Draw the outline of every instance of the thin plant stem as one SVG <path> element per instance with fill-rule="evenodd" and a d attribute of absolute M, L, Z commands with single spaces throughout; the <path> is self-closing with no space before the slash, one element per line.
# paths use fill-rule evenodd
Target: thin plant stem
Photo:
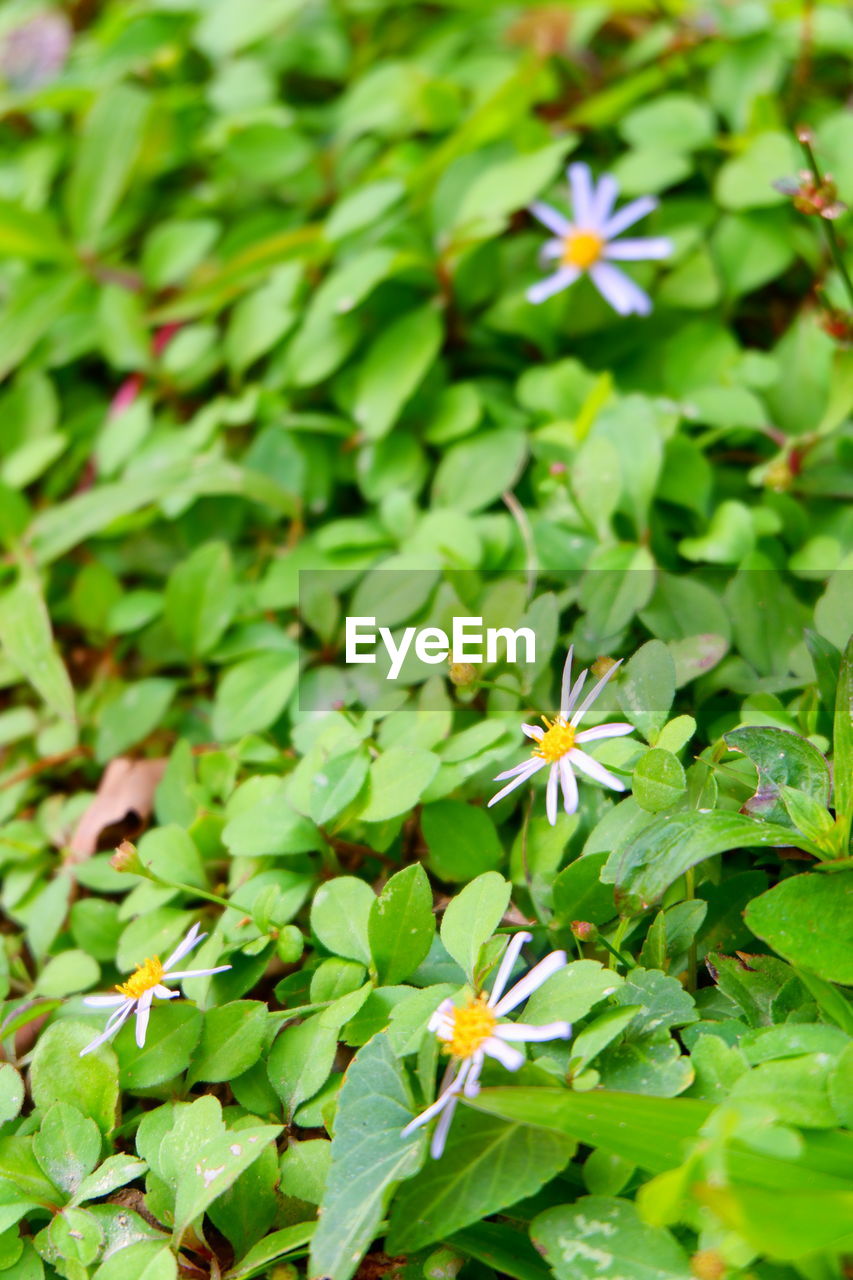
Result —
<path fill-rule="evenodd" d="M 845 263 L 840 243 L 831 220 L 821 217 L 820 219 L 832 259 L 843 282 L 852 306 L 853 304 L 853 283 Z M 815 180 L 820 186 L 825 180 L 821 172 L 810 141 L 803 131 L 799 131 L 797 137 Z"/>

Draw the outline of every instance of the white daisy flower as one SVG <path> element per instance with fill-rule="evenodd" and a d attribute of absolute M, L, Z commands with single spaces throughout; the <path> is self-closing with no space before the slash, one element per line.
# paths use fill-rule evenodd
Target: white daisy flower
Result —
<path fill-rule="evenodd" d="M 179 996 L 180 992 L 172 990 L 162 982 L 167 975 L 170 982 L 219 973 L 231 969 L 231 964 L 207 969 L 173 971 L 173 966 L 205 939 L 207 935 L 199 933 L 200 925 L 196 923 L 166 961 L 161 963 L 158 957 L 147 958 L 126 981 L 116 987 L 117 994 L 94 995 L 84 998 L 84 1004 L 94 1008 L 110 1008 L 114 1010 L 108 1019 L 105 1030 L 81 1051 L 80 1056 L 87 1054 L 115 1035 L 132 1012 L 136 1010 L 136 1043 L 141 1049 L 144 1045 L 153 997 L 167 1000 Z"/>
<path fill-rule="evenodd" d="M 623 722 L 606 723 L 578 732 L 577 725 L 621 664 L 621 660 L 615 662 L 577 706 L 588 672 L 582 670 L 573 687 L 570 680 L 574 647 L 570 647 L 564 667 L 561 690 L 560 714 L 551 720 L 543 716 L 544 728 L 523 723 L 521 727 L 526 735 L 536 741 L 531 758 L 497 775 L 495 781 L 512 780 L 487 803 L 489 808 L 546 766 L 551 765 L 546 790 L 546 813 L 551 826 L 556 823 L 558 804 L 558 786 L 562 792 L 565 813 L 574 813 L 578 806 L 578 789 L 573 766 L 592 779 L 616 791 L 624 791 L 625 787 L 621 780 L 579 747 L 585 743 L 631 734 L 634 726 Z"/>
<path fill-rule="evenodd" d="M 402 1130 L 401 1136 L 405 1137 L 434 1118 L 440 1116 L 431 1141 L 431 1154 L 435 1159 L 442 1155 L 460 1092 L 469 1099 L 479 1092 L 479 1079 L 486 1056 L 491 1057 L 511 1071 L 519 1070 L 526 1056 L 510 1042 L 541 1042 L 571 1036 L 571 1024 L 561 1021 L 538 1026 L 515 1022 L 502 1023 L 498 1021 L 525 1000 L 554 973 L 567 964 L 566 952 L 559 950 L 548 955 L 504 995 L 504 989 L 523 945 L 531 940 L 532 934 L 521 932 L 510 938 L 489 996 L 482 992 L 459 1008 L 449 998 L 441 1002 L 427 1026 L 446 1047 L 452 1059 L 444 1078 L 438 1098 Z"/>
<path fill-rule="evenodd" d="M 555 274 L 533 285 L 526 294 L 530 302 L 538 304 L 573 284 L 586 271 L 600 293 L 613 309 L 621 315 L 650 313 L 652 306 L 650 298 L 634 281 L 613 265 L 613 261 L 635 261 L 666 258 L 672 251 L 671 241 L 664 237 L 615 239 L 623 231 L 657 207 L 657 200 L 649 195 L 630 201 L 614 214 L 613 208 L 618 192 L 618 183 L 607 173 L 595 185 L 588 165 L 576 162 L 568 168 L 573 217 L 571 221 L 547 203 L 536 202 L 530 206 L 530 212 L 557 237 L 546 242 L 542 257 L 558 260 L 559 265 Z"/>

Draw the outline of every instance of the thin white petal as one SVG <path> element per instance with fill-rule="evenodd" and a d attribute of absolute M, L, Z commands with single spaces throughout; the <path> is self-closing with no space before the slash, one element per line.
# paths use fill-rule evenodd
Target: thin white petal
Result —
<path fill-rule="evenodd" d="M 539 757 L 529 757 L 519 764 L 496 775 L 493 781 L 502 781 L 519 775 L 528 772 L 530 768 L 531 759 L 539 759 Z"/>
<path fill-rule="evenodd" d="M 578 808 L 579 799 L 577 783 L 572 770 L 571 765 L 567 757 L 563 757 L 559 762 L 560 778 L 565 812 L 572 815 Z"/>
<path fill-rule="evenodd" d="M 568 650 L 563 669 L 561 680 L 561 689 L 560 716 L 565 719 L 569 713 L 569 700 L 571 692 L 571 672 L 573 657 L 573 645 L 571 645 Z"/>
<path fill-rule="evenodd" d="M 623 315 L 635 314 L 646 315 L 650 313 L 652 305 L 648 295 L 632 280 L 620 270 L 607 262 L 601 261 L 591 267 L 589 273 L 597 289 L 618 314 Z"/>
<path fill-rule="evenodd" d="M 666 237 L 642 237 L 640 238 L 629 238 L 609 243 L 605 248 L 604 255 L 608 259 L 628 261 L 635 261 L 663 259 L 671 255 L 673 249 L 672 242 Z"/>
<path fill-rule="evenodd" d="M 508 1070 L 513 1071 L 518 1070 L 525 1060 L 525 1056 L 523 1052 L 512 1047 L 504 1041 L 496 1036 L 491 1036 L 483 1043 L 483 1048 L 486 1054 L 500 1062 Z"/>
<path fill-rule="evenodd" d="M 136 1043 L 140 1049 L 144 1047 L 153 996 L 153 991 L 149 989 L 144 992 L 137 1003 L 135 1035 Z"/>
<path fill-rule="evenodd" d="M 549 978 L 552 974 L 566 966 L 566 951 L 555 951 L 548 955 L 506 993 L 494 1008 L 496 1016 L 502 1017 L 523 1002 Z"/>
<path fill-rule="evenodd" d="M 544 736 L 545 731 L 541 726 L 522 723 L 521 727 L 524 733 L 529 737 L 538 741 Z"/>
<path fill-rule="evenodd" d="M 654 210 L 659 202 L 652 196 L 644 196 L 629 202 L 608 219 L 602 227 L 602 234 L 606 240 L 612 240 L 630 226 Z"/>
<path fill-rule="evenodd" d="M 561 239 L 552 239 L 545 242 L 540 251 L 540 258 L 546 261 L 560 258 L 564 251 L 564 241 Z"/>
<path fill-rule="evenodd" d="M 634 726 L 624 722 L 614 722 L 593 727 L 582 731 L 576 734 L 575 743 L 582 743 L 622 736 L 629 734 L 634 731 Z"/>
<path fill-rule="evenodd" d="M 571 224 L 565 216 L 551 206 L 544 202 L 536 201 L 529 206 L 529 210 L 534 217 L 556 235 L 560 237 L 566 236 L 571 229 Z"/>
<path fill-rule="evenodd" d="M 483 1049 L 479 1048 L 472 1056 L 471 1063 L 471 1068 L 462 1090 L 463 1095 L 468 1098 L 473 1098 L 477 1096 L 480 1091 L 480 1077 L 485 1057 Z"/>
<path fill-rule="evenodd" d="M 535 305 L 543 302 L 555 294 L 569 287 L 578 279 L 580 272 L 578 268 L 569 266 L 562 268 L 546 279 L 538 282 L 529 288 L 526 293 L 527 300 Z"/>
<path fill-rule="evenodd" d="M 607 672 L 600 678 L 574 713 L 570 722 L 573 727 L 577 726 L 585 713 L 597 698 L 607 683 L 613 676 L 621 664 L 621 658 L 611 666 Z"/>
<path fill-rule="evenodd" d="M 157 984 L 152 988 L 154 995 L 161 999 L 165 999 L 166 1000 L 180 997 L 180 992 L 171 990 L 162 984 Z"/>
<path fill-rule="evenodd" d="M 558 800 L 559 770 L 557 763 L 552 763 L 550 769 L 546 790 L 546 814 L 549 822 L 552 826 L 556 824 Z"/>
<path fill-rule="evenodd" d="M 609 218 L 619 192 L 618 181 L 611 174 L 604 174 L 599 178 L 594 196 L 594 205 L 593 212 L 594 222 L 599 228 L 603 226 Z"/>
<path fill-rule="evenodd" d="M 136 1003 L 134 999 L 130 998 L 126 998 L 120 1007 L 114 1010 L 110 1015 L 105 1025 L 105 1030 L 110 1030 L 119 1026 L 132 1011 Z"/>
<path fill-rule="evenodd" d="M 226 971 L 233 967 L 229 964 L 211 968 L 173 972 L 169 972 L 168 979 L 170 982 L 175 981 L 203 976 L 207 976 Z"/>
<path fill-rule="evenodd" d="M 569 758 L 574 765 L 589 777 L 605 786 L 618 791 L 625 791 L 625 785 L 619 778 L 609 771 L 594 758 L 579 750 L 573 749 L 569 754 Z"/>
<path fill-rule="evenodd" d="M 199 933 L 201 925 L 197 922 L 192 927 L 184 938 L 163 964 L 163 971 L 167 972 L 208 935 Z"/>
<path fill-rule="evenodd" d="M 427 1024 L 427 1030 L 434 1032 L 445 1021 L 454 1008 L 452 1000 L 445 998 L 440 1004 L 431 1016 Z"/>
<path fill-rule="evenodd" d="M 519 775 L 511 781 L 487 802 L 487 807 L 491 807 L 505 796 L 522 784 L 530 777 L 546 764 L 545 759 L 535 758 L 528 762 L 530 766 L 526 772 Z"/>
<path fill-rule="evenodd" d="M 85 997 L 83 1003 L 90 1007 L 97 1008 L 109 1008 L 118 1006 L 124 1003 L 127 998 L 121 994 L 111 995 L 94 995 Z"/>
<path fill-rule="evenodd" d="M 566 705 L 566 710 L 563 718 L 567 718 L 571 712 L 585 684 L 588 674 L 588 670 L 584 669 L 579 675 L 569 695 Z"/>
<path fill-rule="evenodd" d="M 491 994 L 488 1001 L 488 1007 L 493 1007 L 501 997 L 523 946 L 533 938 L 531 933 L 524 931 L 512 935 L 506 947 L 497 973 L 492 988 Z"/>
<path fill-rule="evenodd" d="M 431 1140 L 430 1152 L 432 1159 L 439 1159 L 443 1153 L 457 1103 L 457 1099 L 454 1094 L 449 1100 L 437 1124 Z"/>
<path fill-rule="evenodd" d="M 120 1027 L 127 1018 L 134 1007 L 134 1002 L 129 1002 L 118 1018 L 111 1018 L 105 1030 L 80 1051 L 80 1056 L 84 1056 L 112 1038 L 118 1031 Z"/>
<path fill-rule="evenodd" d="M 595 214 L 594 190 L 591 173 L 589 166 L 582 162 L 576 162 L 569 166 L 567 174 L 571 190 L 572 211 L 574 223 L 582 229 L 595 229 L 597 225 L 594 220 Z"/>
<path fill-rule="evenodd" d="M 462 1087 L 471 1067 L 471 1063 L 469 1059 L 462 1066 L 456 1076 L 452 1078 L 433 1103 L 406 1125 L 401 1132 L 401 1136 L 405 1136 L 427 1123 L 436 1115 L 452 1102 Z"/>
<path fill-rule="evenodd" d="M 565 1021 L 557 1021 L 540 1025 L 520 1023 L 510 1023 L 502 1024 L 496 1028 L 493 1034 L 500 1039 L 507 1041 L 532 1042 L 541 1042 L 556 1039 L 568 1039 L 571 1035 L 571 1024 Z"/>

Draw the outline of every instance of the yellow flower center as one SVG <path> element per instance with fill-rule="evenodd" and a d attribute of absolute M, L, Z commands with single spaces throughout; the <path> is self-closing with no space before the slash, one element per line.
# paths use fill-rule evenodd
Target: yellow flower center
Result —
<path fill-rule="evenodd" d="M 601 236 L 592 231 L 577 229 L 569 232 L 563 239 L 562 264 L 566 266 L 571 266 L 584 270 L 590 267 L 597 262 L 601 255 L 605 242 Z"/>
<path fill-rule="evenodd" d="M 550 763 L 555 763 L 568 753 L 574 747 L 576 730 L 569 724 L 559 717 L 549 721 L 544 715 L 542 719 L 546 726 L 546 732 L 533 750 L 533 755 L 539 756 Z"/>
<path fill-rule="evenodd" d="M 492 1010 L 486 1005 L 486 996 L 482 994 L 471 1000 L 466 1006 L 455 1009 L 452 1014 L 453 1028 L 452 1038 L 446 1042 L 447 1051 L 453 1056 L 462 1058 L 467 1057 L 474 1053 L 492 1033 L 496 1024 L 496 1018 Z"/>
<path fill-rule="evenodd" d="M 146 958 L 142 964 L 138 965 L 136 970 L 125 983 L 116 985 L 117 991 L 129 998 L 136 1000 L 140 998 L 144 992 L 159 984 L 163 978 L 163 968 L 159 958 Z"/>

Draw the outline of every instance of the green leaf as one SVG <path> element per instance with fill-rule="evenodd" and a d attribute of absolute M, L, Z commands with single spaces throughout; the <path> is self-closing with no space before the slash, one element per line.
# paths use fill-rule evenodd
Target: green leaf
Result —
<path fill-rule="evenodd" d="M 312 1239 L 317 1223 L 311 1220 L 272 1232 L 250 1249 L 239 1262 L 225 1273 L 223 1280 L 248 1280 L 252 1277 L 266 1274 L 269 1264 L 291 1252 L 299 1250 Z"/>
<path fill-rule="evenodd" d="M 501 1275 L 510 1276 L 518 1280 L 550 1280 L 551 1274 L 541 1261 L 531 1244 L 527 1234 L 502 1223 L 486 1222 L 476 1224 L 455 1233 L 447 1243 Z"/>
<path fill-rule="evenodd" d="M 452 445 L 444 451 L 434 475 L 431 498 L 432 506 L 470 513 L 477 512 L 492 504 L 502 493 L 512 488 L 523 466 L 528 450 L 528 441 L 523 433 L 511 428 L 501 428 L 483 432 Z"/>
<path fill-rule="evenodd" d="M 558 873 L 553 885 L 553 900 L 555 919 L 564 926 L 574 921 L 586 921 L 598 925 L 603 924 L 617 915 L 612 886 L 601 882 L 600 874 L 609 854 L 605 852 L 581 856 Z"/>
<path fill-rule="evenodd" d="M 724 208 L 736 210 L 764 207 L 784 203 L 786 197 L 773 186 L 778 179 L 794 172 L 800 167 L 798 155 L 792 139 L 787 133 L 769 131 L 755 135 L 743 153 L 727 161 L 718 172 L 715 189 L 716 198 Z"/>
<path fill-rule="evenodd" d="M 54 713 L 73 722 L 75 714 L 74 692 L 66 669 L 55 648 L 49 615 L 37 576 L 33 570 L 23 564 L 18 583 L 0 596 L 0 646 L 7 661 L 17 668 Z"/>
<path fill-rule="evenodd" d="M 271 1084 L 287 1107 L 290 1119 L 300 1104 L 315 1095 L 327 1080 L 332 1068 L 337 1050 L 338 1035 L 336 1027 L 328 1025 L 320 1013 L 295 1026 L 287 1027 L 278 1035 L 269 1054 L 267 1068 Z"/>
<path fill-rule="evenodd" d="M 0 381 L 23 361 L 34 347 L 68 309 L 75 295 L 81 288 L 83 277 L 75 273 L 64 272 L 50 277 L 43 274 L 25 276 L 10 293 L 0 319 Z"/>
<path fill-rule="evenodd" d="M 468 231 L 468 224 L 484 221 L 490 229 L 496 223 L 501 224 L 506 215 L 527 205 L 552 179 L 567 154 L 576 144 L 576 138 L 570 135 L 537 150 L 489 165 L 471 184 L 463 196 L 453 220 L 454 228 Z"/>
<path fill-rule="evenodd" d="M 311 909 L 311 928 L 317 938 L 326 949 L 334 954 L 358 961 L 366 966 L 370 964 L 369 921 L 376 897 L 368 884 L 357 877 L 341 876 L 321 885 L 314 896 Z"/>
<path fill-rule="evenodd" d="M 132 1091 L 150 1088 L 170 1080 L 184 1072 L 189 1065 L 201 1034 L 202 1024 L 202 1013 L 191 1004 L 174 1002 L 170 1004 L 160 1003 L 152 1013 L 145 1044 L 141 1049 L 136 1045 L 132 1020 L 122 1030 L 114 1043 L 120 1067 L 120 1081 L 125 1089 Z"/>
<path fill-rule="evenodd" d="M 108 1045 L 101 1046 L 84 1057 L 79 1054 L 93 1039 L 91 1027 L 69 1019 L 51 1024 L 39 1037 L 33 1055 L 30 1074 L 32 1094 L 36 1106 L 45 1111 L 55 1102 L 73 1097 L 79 1110 L 96 1122 L 102 1133 L 110 1132 L 115 1125 L 118 1100 L 118 1080 L 115 1054 Z"/>
<path fill-rule="evenodd" d="M 481 947 L 492 935 L 500 923 L 509 903 L 511 888 L 510 884 L 496 872 L 490 871 L 476 877 L 447 906 L 441 923 L 440 936 L 446 950 L 465 972 L 469 981 L 473 981 Z"/>
<path fill-rule="evenodd" d="M 601 874 L 604 881 L 615 885 L 617 903 L 632 914 L 639 914 L 653 905 L 684 872 L 711 856 L 742 847 L 784 847 L 792 845 L 818 855 L 819 850 L 792 829 L 754 820 L 743 815 L 718 811 L 712 812 L 686 811 L 661 815 L 646 826 L 622 848 L 615 848 Z"/>
<path fill-rule="evenodd" d="M 675 665 L 668 647 L 660 640 L 651 640 L 636 651 L 620 673 L 616 687 L 617 698 L 624 713 L 650 743 L 654 744 L 658 734 L 666 722 L 675 695 L 676 685 Z"/>
<path fill-rule="evenodd" d="M 836 816 L 847 839 L 843 843 L 848 843 L 853 825 L 853 636 L 851 638 L 842 657 L 836 698 L 834 728 L 834 757 L 833 766 Z"/>
<path fill-rule="evenodd" d="M 270 727 L 283 711 L 296 686 L 299 670 L 297 654 L 289 649 L 281 651 L 274 650 L 254 655 L 228 669 L 218 684 L 214 703 L 212 726 L 214 735 L 218 740 L 229 742 L 251 733 L 259 732 Z"/>
<path fill-rule="evenodd" d="M 171 572 L 165 591 L 165 617 L 174 635 L 184 650 L 193 658 L 201 657 L 214 649 L 231 620 L 237 604 L 229 546 L 221 541 L 200 546 Z"/>
<path fill-rule="evenodd" d="M 677 757 L 668 751 L 658 748 L 653 748 L 642 755 L 634 768 L 632 776 L 632 789 L 635 800 L 644 810 L 654 813 L 673 808 L 686 797 L 687 783 L 684 769 Z"/>
<path fill-rule="evenodd" d="M 259 1001 L 237 1000 L 206 1011 L 199 1044 L 193 1055 L 189 1082 L 202 1081 L 219 1082 L 228 1081 L 250 1068 L 260 1057 L 264 1045 L 268 1010 L 266 1005 Z"/>
<path fill-rule="evenodd" d="M 100 1164 L 97 1169 L 82 1180 L 76 1190 L 72 1203 L 78 1204 L 88 1200 L 101 1198 L 132 1181 L 141 1178 L 147 1170 L 147 1164 L 135 1156 L 124 1154 L 116 1154 L 109 1157 Z"/>
<path fill-rule="evenodd" d="M 627 1200 L 602 1196 L 584 1196 L 571 1205 L 564 1205 L 548 1209 L 533 1220 L 530 1229 L 533 1242 L 549 1263 L 558 1280 L 686 1280 L 691 1274 L 688 1256 L 672 1234 L 663 1227 L 650 1226 L 642 1221 L 634 1203 Z"/>
<path fill-rule="evenodd" d="M 148 110 L 148 96 L 140 88 L 120 82 L 98 94 L 86 120 L 69 179 L 67 191 L 69 220 L 76 240 L 86 247 L 95 247 L 103 230 L 118 206 L 140 153 Z"/>
<path fill-rule="evenodd" d="M 174 697 L 176 681 L 160 677 L 150 677 L 124 687 L 117 698 L 106 705 L 101 714 L 96 737 L 96 760 L 102 764 L 107 763 L 130 747 L 142 741 L 160 725 Z"/>
<path fill-rule="evenodd" d="M 804 738 L 787 730 L 762 725 L 741 727 L 724 734 L 724 740 L 729 747 L 746 755 L 755 765 L 758 772 L 758 789 L 746 806 L 749 812 L 777 823 L 785 823 L 788 819 L 779 788 L 786 786 L 805 792 L 825 808 L 829 802 L 830 790 L 830 775 L 826 761 L 817 748 Z"/>
<path fill-rule="evenodd" d="M 139 842 L 138 851 L 141 864 L 157 878 L 168 884 L 176 881 L 202 888 L 208 885 L 203 863 L 197 847 L 189 833 L 182 827 L 173 823 L 158 827 L 145 833 Z"/>
<path fill-rule="evenodd" d="M 93 1280 L 177 1280 L 178 1274 L 177 1262 L 174 1255 L 167 1245 L 154 1241 L 137 1241 L 111 1254 L 95 1272 Z"/>
<path fill-rule="evenodd" d="M 687 93 L 664 93 L 629 112 L 618 124 L 619 133 L 634 147 L 655 146 L 676 151 L 690 151 L 712 141 L 715 133 L 715 120 L 713 112 L 705 102 Z"/>
<path fill-rule="evenodd" d="M 0 1124 L 16 1118 L 20 1111 L 25 1097 L 23 1079 L 15 1068 L 9 1063 L 1 1063 L 0 1068 Z"/>
<path fill-rule="evenodd" d="M 566 1165 L 575 1150 L 574 1142 L 560 1135 L 479 1114 L 462 1107 L 455 1116 L 444 1153 L 439 1160 L 430 1160 L 421 1172 L 402 1186 L 395 1197 L 388 1236 L 388 1250 L 394 1253 L 409 1253 L 533 1194 Z"/>
<path fill-rule="evenodd" d="M 397 420 L 405 404 L 424 377 L 438 354 L 443 337 L 443 327 L 439 315 L 433 306 L 429 305 L 398 318 L 379 335 L 369 349 L 360 366 L 356 388 L 353 415 L 368 439 L 376 440 L 385 436 Z"/>
<path fill-rule="evenodd" d="M 394 746 L 386 750 L 371 764 L 368 776 L 368 803 L 359 818 L 365 822 L 382 822 L 408 811 L 418 802 L 439 769 L 439 759 L 433 752 L 402 746 Z"/>
<path fill-rule="evenodd" d="M 0 201 L 0 256 L 38 261 L 52 261 L 72 259 L 71 249 L 61 237 L 55 219 L 47 213 L 30 208 L 25 209 L 6 201 Z"/>
<path fill-rule="evenodd" d="M 101 1149 L 101 1135 L 96 1123 L 69 1103 L 57 1101 L 45 1112 L 39 1130 L 33 1137 L 33 1152 L 46 1176 L 58 1187 L 71 1196 L 75 1193 L 83 1180 L 96 1166 Z"/>
<path fill-rule="evenodd" d="M 390 878 L 371 907 L 368 925 L 368 936 L 370 951 L 380 982 L 384 984 L 399 983 L 410 976 L 429 952 L 435 932 L 431 888 L 425 871 L 418 862 L 398 872 Z"/>
<path fill-rule="evenodd" d="M 336 1280 L 350 1280 L 370 1242 L 377 1233 L 393 1185 L 416 1172 L 423 1160 L 424 1146 L 423 1136 L 403 1140 L 399 1134 L 412 1117 L 412 1099 L 403 1072 L 384 1034 L 378 1034 L 361 1049 L 349 1067 L 339 1096 L 332 1150 L 332 1161 L 318 1227 L 312 1245 L 309 1272 Z"/>
<path fill-rule="evenodd" d="M 481 874 L 496 868 L 504 861 L 504 851 L 492 820 L 484 809 L 456 800 L 440 800 L 424 806 L 421 815 L 421 830 L 429 852 L 429 867 L 440 879 L 455 882 L 469 881 Z"/>
<path fill-rule="evenodd" d="M 369 760 L 361 748 L 334 757 L 312 779 L 309 809 L 313 820 L 319 825 L 323 826 L 336 818 L 354 801 L 361 791 L 368 774 Z"/>
<path fill-rule="evenodd" d="M 809 874 L 790 877 L 749 903 L 744 914 L 748 927 L 789 962 L 828 981 L 853 986 L 853 870 L 825 875 Z"/>

